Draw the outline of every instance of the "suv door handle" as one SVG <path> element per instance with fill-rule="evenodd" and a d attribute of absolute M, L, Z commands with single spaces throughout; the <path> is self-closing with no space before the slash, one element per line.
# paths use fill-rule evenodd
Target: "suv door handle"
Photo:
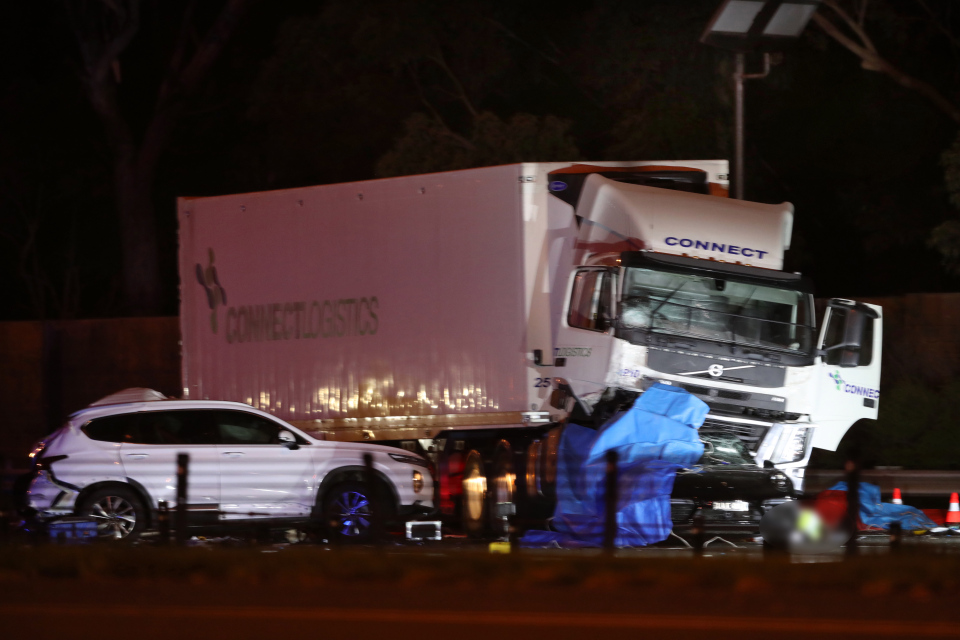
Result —
<path fill-rule="evenodd" d="M 148 457 L 149 454 L 143 453 L 129 453 L 126 457 L 141 459 L 139 458 L 144 458 Z"/>
<path fill-rule="evenodd" d="M 223 455 L 229 457 L 240 457 L 244 455 L 246 455 L 242 452 L 224 452 Z"/>

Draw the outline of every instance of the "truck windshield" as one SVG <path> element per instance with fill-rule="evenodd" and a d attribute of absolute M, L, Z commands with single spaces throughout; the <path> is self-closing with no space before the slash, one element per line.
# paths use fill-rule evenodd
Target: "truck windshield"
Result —
<path fill-rule="evenodd" d="M 810 324 L 810 295 L 799 291 L 712 277 L 666 272 L 642 268 L 627 268 L 623 284 L 620 322 L 624 328 L 640 329 L 755 347 L 760 347 L 808 353 L 813 345 L 813 328 Z"/>

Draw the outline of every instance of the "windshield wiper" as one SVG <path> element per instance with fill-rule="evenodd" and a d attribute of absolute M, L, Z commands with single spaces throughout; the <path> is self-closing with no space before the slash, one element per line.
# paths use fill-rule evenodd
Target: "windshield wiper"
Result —
<path fill-rule="evenodd" d="M 735 317 L 746 317 L 741 315 L 749 302 L 757 290 L 755 286 L 740 306 L 739 306 L 734 314 L 729 314 Z M 736 354 L 736 348 L 740 346 L 736 339 L 736 327 L 735 320 L 730 323 L 731 345 L 732 347 L 731 352 Z"/>
<path fill-rule="evenodd" d="M 651 311 L 650 318 L 652 322 L 657 313 L 678 291 L 686 285 L 688 281 L 684 281 L 676 288 L 672 291 Z"/>

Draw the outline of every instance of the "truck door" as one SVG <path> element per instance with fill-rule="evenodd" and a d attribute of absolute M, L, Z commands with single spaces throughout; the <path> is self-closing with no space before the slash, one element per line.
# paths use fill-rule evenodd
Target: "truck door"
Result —
<path fill-rule="evenodd" d="M 820 361 L 817 366 L 818 401 L 812 419 L 816 425 L 811 445 L 834 451 L 846 431 L 861 418 L 875 419 L 878 415 L 882 344 L 882 310 L 879 306 L 839 299 L 831 299 L 826 310 L 819 340 Z"/>
<path fill-rule="evenodd" d="M 578 398 L 587 398 L 606 389 L 615 318 L 617 274 L 615 270 L 602 267 L 586 267 L 575 270 L 564 317 L 560 323 L 554 355 L 554 362 L 561 357 L 564 367 L 555 369 L 557 375 L 565 378 Z"/>

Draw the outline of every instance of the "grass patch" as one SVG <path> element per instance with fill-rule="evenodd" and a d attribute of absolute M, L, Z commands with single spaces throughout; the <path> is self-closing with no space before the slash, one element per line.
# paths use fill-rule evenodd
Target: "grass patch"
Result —
<path fill-rule="evenodd" d="M 71 547 L 53 546 L 0 548 L 0 579 L 183 581 L 194 583 L 337 585 L 351 584 L 440 585 L 468 585 L 472 588 L 501 588 L 505 585 L 534 588 L 547 586 L 618 590 L 623 589 L 659 590 L 728 589 L 739 594 L 778 590 L 856 592 L 864 595 L 898 593 L 921 589 L 937 594 L 960 595 L 960 554 L 938 554 L 868 555 L 841 562 L 796 565 L 786 557 L 720 557 L 702 558 L 610 557 L 569 552 L 493 555 L 478 551 L 461 550 L 426 553 L 422 550 L 347 548 L 329 549 L 304 545 L 266 554 L 261 549 L 121 547 Z"/>

